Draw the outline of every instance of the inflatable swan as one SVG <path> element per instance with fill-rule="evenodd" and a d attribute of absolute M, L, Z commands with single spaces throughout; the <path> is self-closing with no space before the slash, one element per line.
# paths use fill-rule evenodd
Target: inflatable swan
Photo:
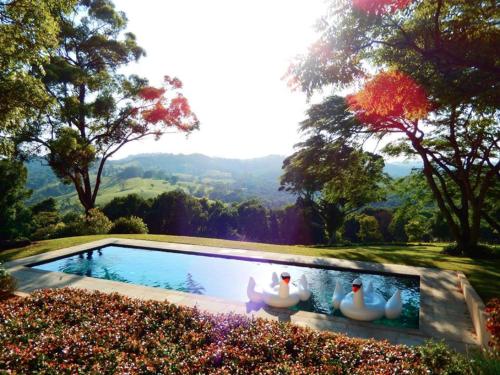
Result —
<path fill-rule="evenodd" d="M 273 271 L 271 283 L 262 287 L 256 285 L 254 278 L 250 277 L 247 289 L 248 298 L 253 302 L 263 302 L 270 306 L 284 308 L 294 306 L 300 301 L 305 301 L 310 298 L 311 293 L 308 287 L 307 279 L 304 274 L 300 279 L 297 287 L 289 284 L 291 279 L 290 274 L 284 271 L 281 275 L 281 279 L 280 281 L 275 271 L 274 273 Z"/>
<path fill-rule="evenodd" d="M 371 282 L 364 288 L 360 278 L 356 278 L 352 284 L 352 291 L 346 295 L 339 281 L 337 281 L 333 297 L 333 305 L 335 309 L 340 309 L 343 315 L 352 319 L 366 321 L 378 320 L 384 316 L 389 319 L 394 319 L 400 316 L 402 309 L 401 293 L 398 289 L 391 298 L 387 301 L 378 293 L 374 291 Z"/>

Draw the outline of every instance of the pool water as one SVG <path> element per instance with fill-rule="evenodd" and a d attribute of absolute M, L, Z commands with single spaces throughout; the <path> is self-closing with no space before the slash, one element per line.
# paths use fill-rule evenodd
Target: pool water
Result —
<path fill-rule="evenodd" d="M 105 246 L 105 247 L 88 251 L 34 266 L 35 269 L 60 272 L 180 291 L 217 297 L 235 301 L 248 302 L 246 291 L 249 277 L 253 276 L 258 283 L 270 283 L 272 271 L 279 273 L 286 271 L 290 273 L 293 283 L 298 281 L 302 274 L 306 275 L 312 294 L 308 301 L 299 303 L 294 309 L 331 315 L 342 316 L 338 310 L 334 312 L 331 302 L 336 282 L 340 281 L 346 291 L 350 291 L 352 281 L 357 277 L 361 277 L 365 285 L 371 280 L 375 290 L 379 292 L 388 300 L 397 288 L 401 290 L 403 305 L 403 314 L 396 320 L 381 319 L 373 323 L 390 326 L 410 328 L 418 328 L 420 296 L 418 277 L 362 273 L 349 270 L 318 268 L 240 259 L 144 249 L 119 246 Z"/>

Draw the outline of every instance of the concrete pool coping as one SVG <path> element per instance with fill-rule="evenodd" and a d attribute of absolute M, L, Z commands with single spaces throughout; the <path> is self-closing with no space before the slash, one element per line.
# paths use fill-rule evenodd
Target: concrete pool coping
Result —
<path fill-rule="evenodd" d="M 333 331 L 346 334 L 354 337 L 384 339 L 396 344 L 419 344 L 430 338 L 439 340 L 443 339 L 451 346 L 460 351 L 466 351 L 470 347 L 476 347 L 478 342 L 459 283 L 458 273 L 454 271 L 392 264 L 385 264 L 279 253 L 263 252 L 259 251 L 140 240 L 107 238 L 102 240 L 36 255 L 8 262 L 5 266 L 17 280 L 19 291 L 29 293 L 37 289 L 71 287 L 108 292 L 115 292 L 134 298 L 164 300 L 181 305 L 194 307 L 214 313 L 224 313 L 231 312 L 276 320 L 285 321 L 321 330 Z M 139 285 L 30 268 L 30 265 L 42 263 L 107 245 L 117 245 L 146 248 L 158 250 L 267 261 L 273 261 L 305 266 L 341 268 L 366 272 L 385 273 L 407 276 L 418 276 L 420 280 L 420 312 L 418 329 L 407 329 L 384 326 L 316 313 L 281 309 L 266 308 L 255 310 L 247 303 L 227 300 L 219 298 Z"/>

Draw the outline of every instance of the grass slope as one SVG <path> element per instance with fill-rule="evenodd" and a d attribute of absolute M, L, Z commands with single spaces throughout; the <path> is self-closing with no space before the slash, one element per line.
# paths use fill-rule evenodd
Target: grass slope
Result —
<path fill-rule="evenodd" d="M 0 253 L 0 261 L 5 262 L 11 260 L 85 243 L 109 237 L 129 238 L 210 246 L 236 248 L 271 252 L 325 257 L 383 263 L 403 264 L 413 266 L 430 267 L 460 271 L 465 273 L 476 290 L 485 301 L 491 298 L 500 296 L 500 260 L 478 260 L 465 257 L 454 257 L 441 254 L 443 245 L 431 244 L 400 246 L 375 245 L 371 246 L 327 247 L 293 246 L 223 240 L 207 238 L 164 235 L 95 235 L 92 236 L 71 237 L 37 242 L 24 248 L 7 250 Z"/>

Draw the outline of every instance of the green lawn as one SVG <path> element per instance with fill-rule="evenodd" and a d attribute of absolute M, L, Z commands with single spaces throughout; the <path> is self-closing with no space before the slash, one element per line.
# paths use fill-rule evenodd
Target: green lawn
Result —
<path fill-rule="evenodd" d="M 163 235 L 95 235 L 93 236 L 71 237 L 37 242 L 27 247 L 17 249 L 7 250 L 0 253 L 0 261 L 4 262 L 15 259 L 76 245 L 109 237 L 141 239 L 166 242 L 172 242 L 210 246 L 227 247 L 273 252 L 326 257 L 384 263 L 404 264 L 413 266 L 432 267 L 451 270 L 463 271 L 467 276 L 474 287 L 485 301 L 491 298 L 500 296 L 500 259 L 492 260 L 476 260 L 469 258 L 448 256 L 440 254 L 443 245 L 437 244 L 431 244 L 400 246 L 376 245 L 370 246 L 326 247 L 295 246 L 277 245 L 206 238 Z"/>

